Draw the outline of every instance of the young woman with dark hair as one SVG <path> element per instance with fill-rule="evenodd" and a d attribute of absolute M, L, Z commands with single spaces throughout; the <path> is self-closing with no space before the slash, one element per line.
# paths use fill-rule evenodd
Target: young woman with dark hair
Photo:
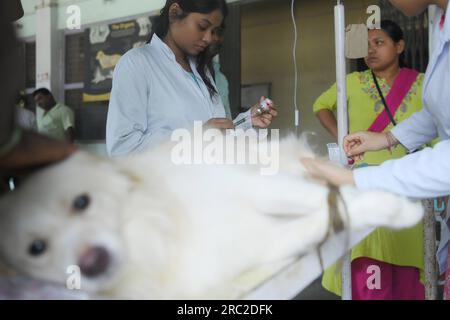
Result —
<path fill-rule="evenodd" d="M 201 62 L 209 47 L 213 42 L 216 31 L 222 27 L 228 12 L 225 0 L 168 0 L 154 24 L 150 41 L 146 46 L 130 51 L 122 57 L 115 69 L 111 97 L 108 114 L 106 142 L 109 154 L 113 156 L 122 156 L 143 151 L 169 138 L 173 131 L 180 128 L 192 128 L 195 121 L 201 121 L 207 126 L 222 129 L 234 128 L 233 122 L 225 117 L 225 110 L 208 68 Z M 267 113 L 259 114 L 256 104 L 247 112 L 238 116 L 237 121 L 244 120 L 240 128 L 247 129 L 252 127 L 267 128 L 276 114 L 274 109 Z"/>
<path fill-rule="evenodd" d="M 348 105 L 350 132 L 369 130 L 373 132 L 382 132 L 392 129 L 395 123 L 400 123 L 422 108 L 422 85 L 424 76 L 413 70 L 405 68 L 404 57 L 405 42 L 402 29 L 393 21 L 383 20 L 380 29 L 369 30 L 369 51 L 365 61 L 369 69 L 365 71 L 353 73 L 347 76 L 348 90 Z M 425 299 L 424 284 L 423 223 L 416 226 L 406 230 L 396 231 L 385 228 L 377 229 L 359 244 L 352 249 L 352 274 L 353 300 L 404 299 Z M 314 106 L 315 113 L 325 127 L 337 138 L 337 123 L 333 113 L 336 109 L 337 99 L 336 85 L 318 98 Z M 368 154 L 363 161 L 358 161 L 355 166 L 369 166 L 378 165 L 387 160 L 401 157 L 407 154 L 407 150 L 401 146 L 391 151 L 381 151 Z M 339 295 L 341 291 L 341 275 L 334 265 L 324 273 L 323 284 L 325 288 Z M 379 267 L 381 274 L 380 289 L 375 285 L 371 289 L 367 285 L 374 276 L 367 268 Z M 385 113 L 388 105 L 392 114 L 392 120 Z"/>
<path fill-rule="evenodd" d="M 434 51 L 430 55 L 430 59 L 423 85 L 423 109 L 387 132 L 381 132 L 361 131 L 351 134 L 344 139 L 343 144 L 346 155 L 356 160 L 364 159 L 371 152 L 387 149 L 391 150 L 395 147 L 405 148 L 412 151 L 436 138 L 441 141 L 432 148 L 426 148 L 422 151 L 410 154 L 400 159 L 386 162 L 379 166 L 362 168 L 351 171 L 316 160 L 303 159 L 302 163 L 315 177 L 324 179 L 335 185 L 354 185 L 361 190 L 380 189 L 410 197 L 420 199 L 449 196 L 450 191 L 450 92 L 448 88 L 450 80 L 450 41 L 449 0 L 390 0 L 390 2 L 405 14 L 411 16 L 417 15 L 425 11 L 429 5 L 436 5 L 438 9 L 435 17 L 432 36 Z M 441 274 L 446 274 L 445 298 L 450 300 L 450 233 L 450 229 L 443 227 L 441 231 L 440 245 L 438 251 L 438 260 Z M 450 210 L 447 210 L 446 224 L 450 227 Z"/>

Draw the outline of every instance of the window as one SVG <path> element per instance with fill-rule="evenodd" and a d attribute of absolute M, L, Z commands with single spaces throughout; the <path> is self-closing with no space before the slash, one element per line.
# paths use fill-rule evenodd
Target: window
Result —
<path fill-rule="evenodd" d="M 136 45 L 143 45 L 147 41 L 150 30 L 150 25 L 148 19 L 142 19 L 144 16 L 134 18 L 124 19 L 115 23 L 137 19 L 133 34 L 123 34 L 118 37 L 119 33 L 109 38 L 109 33 L 105 34 L 104 25 L 112 22 L 104 22 L 100 25 L 91 26 L 90 29 L 75 33 L 68 33 L 65 37 L 65 75 L 64 79 L 65 103 L 75 111 L 76 140 L 83 142 L 96 142 L 105 140 L 106 132 L 106 125 L 107 113 L 109 101 L 87 102 L 83 102 L 83 95 L 86 101 L 86 96 L 91 95 L 96 95 L 91 92 L 88 84 L 97 82 L 93 81 L 93 75 L 96 80 L 97 69 L 92 70 L 92 53 L 95 52 L 98 54 L 102 51 L 107 54 L 109 49 L 116 53 L 124 54 L 120 50 L 122 47 L 128 50 Z M 99 37 L 106 35 L 105 41 L 96 42 L 93 50 L 91 41 L 89 34 Z M 111 82 L 111 78 L 112 70 L 105 70 L 109 73 L 99 75 L 106 78 L 99 81 L 109 81 L 108 86 Z M 99 86 L 102 91 L 109 91 L 110 87 L 106 87 Z M 98 99 L 90 99 L 93 101 L 105 99 L 102 93 Z M 97 30 L 98 28 L 99 33 L 92 33 L 92 29 Z M 140 33 L 145 30 L 145 36 Z"/>
<path fill-rule="evenodd" d="M 65 104 L 69 106 L 75 110 L 82 108 L 82 98 L 83 90 L 81 89 L 72 89 L 70 90 L 65 90 Z"/>
<path fill-rule="evenodd" d="M 106 129 L 106 119 L 108 102 L 83 103 L 83 94 L 85 71 L 85 54 L 84 52 L 85 32 L 80 33 L 70 34 L 66 35 L 65 42 L 65 104 L 72 108 L 75 113 L 76 139 L 80 141 L 96 141 L 105 139 Z"/>
<path fill-rule="evenodd" d="M 84 80 L 84 32 L 66 36 L 65 61 L 66 68 L 65 73 L 65 84 L 82 84 Z"/>

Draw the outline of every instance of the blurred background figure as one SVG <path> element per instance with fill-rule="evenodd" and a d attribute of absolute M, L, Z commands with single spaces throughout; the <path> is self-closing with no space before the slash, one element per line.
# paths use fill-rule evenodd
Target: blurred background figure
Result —
<path fill-rule="evenodd" d="M 42 110 L 38 110 L 37 115 L 37 125 L 39 133 L 41 133 L 55 139 L 72 143 L 74 143 L 75 135 L 74 112 L 67 106 L 61 103 L 57 103 L 51 92 L 45 88 L 40 88 L 33 92 L 33 97 L 36 104 Z"/>
<path fill-rule="evenodd" d="M 347 76 L 348 95 L 349 129 L 350 133 L 368 129 L 373 132 L 387 132 L 396 125 L 422 109 L 422 87 L 424 75 L 414 70 L 406 68 L 404 57 L 405 43 L 403 31 L 399 25 L 389 20 L 382 20 L 380 29 L 369 30 L 369 51 L 365 61 L 369 69 L 365 71 L 352 73 Z M 425 267 L 423 247 L 423 222 L 414 227 L 403 230 L 393 230 L 386 228 L 378 228 L 359 244 L 352 249 L 352 295 L 354 300 L 369 300 L 394 299 L 421 300 L 425 299 L 424 280 L 424 271 Z M 322 125 L 337 139 L 337 122 L 334 114 L 337 104 L 337 89 L 335 84 L 319 97 L 313 108 Z M 401 146 L 389 150 L 367 153 L 364 160 L 356 162 L 355 167 L 375 166 L 391 159 L 401 158 L 407 154 L 407 150 Z M 323 287 L 339 296 L 342 291 L 340 270 L 334 265 L 324 272 Z M 368 290 L 367 284 L 373 274 L 367 272 L 369 266 L 377 266 L 386 277 L 382 279 L 382 290 Z M 391 119 L 385 115 L 389 107 Z"/>
<path fill-rule="evenodd" d="M 21 176 L 36 169 L 57 161 L 64 159 L 76 150 L 75 146 L 62 142 L 48 138 L 30 130 L 22 129 L 16 122 L 16 108 L 15 106 L 20 85 L 18 75 L 23 71 L 23 67 L 18 60 L 18 45 L 12 23 L 23 16 L 23 10 L 20 0 L 4 0 L 0 2 L 0 37 L 2 41 L 0 48 L 0 70 L 2 70 L 2 74 L 7 76 L 0 77 L 0 91 L 2 98 L 0 101 L 0 192 L 9 190 L 6 183 L 12 176 Z"/>
<path fill-rule="evenodd" d="M 21 106 L 22 97 L 16 105 L 19 85 L 18 75 L 22 70 L 22 66 L 18 61 L 18 47 L 12 23 L 24 16 L 20 0 L 1 0 L 0 5 L 0 37 L 2 41 L 0 48 L 0 69 L 4 76 L 0 77 L 0 93 L 2 97 L 0 101 L 0 195 L 4 192 L 8 192 L 10 188 L 9 183 L 12 177 L 22 176 L 32 171 L 65 158 L 74 152 L 77 148 L 72 145 L 45 137 L 31 130 L 33 126 L 32 116 Z M 9 278 L 15 276 L 15 272 L 3 265 L 0 260 L 0 277 L 8 277 L 0 279 L 0 300 L 17 298 L 34 299 L 45 297 L 46 292 L 49 293 L 49 287 L 42 284 L 25 279 Z M 54 295 L 60 297 L 63 292 L 55 290 Z"/>
<path fill-rule="evenodd" d="M 32 111 L 28 109 L 28 105 L 26 97 L 25 92 L 21 91 L 18 96 L 16 104 L 16 109 L 15 111 L 16 115 L 16 119 L 17 125 L 23 129 L 27 129 L 35 131 L 37 130 L 36 116 L 35 115 Z"/>

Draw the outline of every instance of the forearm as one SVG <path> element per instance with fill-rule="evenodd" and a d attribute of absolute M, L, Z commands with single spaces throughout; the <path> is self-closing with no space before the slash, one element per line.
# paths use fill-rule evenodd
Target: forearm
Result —
<path fill-rule="evenodd" d="M 31 131 L 23 131 L 18 144 L 6 155 L 0 158 L 0 174 L 13 173 L 21 171 L 34 169 L 65 158 L 76 151 L 76 147 L 60 141 L 52 139 Z"/>
<path fill-rule="evenodd" d="M 110 156 L 115 157 L 121 157 L 134 154 L 138 154 L 143 152 L 167 140 L 171 139 L 172 130 L 166 129 L 157 129 L 146 133 L 139 131 L 134 131 L 122 136 L 110 137 L 107 136 L 106 143 L 107 141 L 107 149 Z"/>
<path fill-rule="evenodd" d="M 338 130 L 336 117 L 332 111 L 325 109 L 317 112 L 316 115 L 319 120 L 323 126 L 324 127 L 336 138 L 338 137 Z"/>
<path fill-rule="evenodd" d="M 409 155 L 401 159 L 388 161 L 377 167 L 362 168 L 354 171 L 354 178 L 357 186 L 361 189 L 381 189 L 410 197 L 419 198 L 429 198 L 450 195 L 450 164 L 447 160 L 450 153 L 450 141 L 448 140 L 435 145 L 434 149 L 428 148 L 420 152 Z"/>
<path fill-rule="evenodd" d="M 391 150 L 391 148 L 399 143 L 397 139 L 389 132 L 384 132 L 380 133 L 376 132 L 365 131 L 348 135 L 344 140 L 344 150 L 349 157 L 354 157 L 357 161 L 365 153 L 369 151 L 378 151 L 386 149 Z"/>
<path fill-rule="evenodd" d="M 385 133 L 386 141 L 387 145 L 385 149 L 389 149 L 390 150 L 391 148 L 396 146 L 400 144 L 400 143 L 397 139 L 392 133 L 393 132 L 387 132 Z"/>
<path fill-rule="evenodd" d="M 391 130 L 393 137 L 406 148 L 411 151 L 418 148 L 424 144 L 429 142 L 436 138 L 438 134 L 436 125 L 433 118 L 430 114 L 427 109 L 423 108 L 420 112 L 415 113 L 407 119 L 399 124 Z"/>

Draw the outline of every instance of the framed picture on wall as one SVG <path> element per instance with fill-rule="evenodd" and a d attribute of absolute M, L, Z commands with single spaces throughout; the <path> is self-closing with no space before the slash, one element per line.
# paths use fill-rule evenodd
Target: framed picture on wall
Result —
<path fill-rule="evenodd" d="M 152 17 L 143 16 L 132 20 L 108 24 L 97 24 L 85 30 L 85 41 L 84 45 L 85 53 L 85 74 L 83 94 L 83 102 L 100 102 L 109 100 L 112 86 L 112 80 L 115 66 L 123 55 L 131 49 L 144 46 L 149 39 L 152 27 Z"/>
<path fill-rule="evenodd" d="M 251 107 L 258 102 L 261 96 L 270 97 L 271 95 L 271 83 L 261 83 L 257 84 L 242 85 L 241 90 L 241 111 L 246 111 Z"/>

